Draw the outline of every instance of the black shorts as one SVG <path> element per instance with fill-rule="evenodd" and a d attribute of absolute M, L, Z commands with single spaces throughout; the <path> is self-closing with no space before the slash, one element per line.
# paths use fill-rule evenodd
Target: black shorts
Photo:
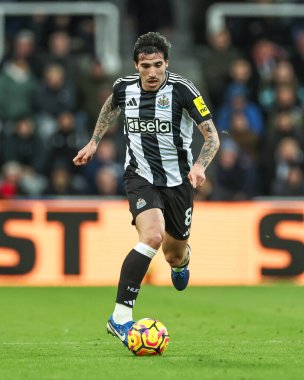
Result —
<path fill-rule="evenodd" d="M 158 208 L 162 210 L 164 216 L 166 233 L 167 232 L 176 239 L 181 240 L 185 240 L 189 237 L 191 225 L 193 206 L 193 190 L 192 185 L 188 181 L 174 187 L 157 187 L 153 185 L 144 178 L 136 174 L 127 171 L 124 175 L 124 180 L 125 188 L 129 204 L 129 208 L 133 217 L 132 224 L 135 225 L 136 217 L 143 211 L 154 208 Z"/>

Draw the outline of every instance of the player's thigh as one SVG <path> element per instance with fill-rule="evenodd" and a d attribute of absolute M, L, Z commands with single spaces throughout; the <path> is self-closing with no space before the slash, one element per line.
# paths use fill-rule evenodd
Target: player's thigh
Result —
<path fill-rule="evenodd" d="M 190 183 L 186 182 L 181 185 L 171 188 L 167 188 L 162 192 L 164 203 L 164 215 L 166 226 L 166 231 L 170 236 L 178 241 L 181 240 L 188 240 L 190 233 L 192 219 L 193 203 L 193 189 Z"/>
<path fill-rule="evenodd" d="M 144 211 L 137 216 L 136 221 L 136 227 L 138 231 L 139 235 L 139 240 L 148 244 L 152 246 L 155 245 L 159 247 L 163 240 L 165 235 L 165 221 L 163 215 L 162 210 L 158 208 L 155 208 Z"/>

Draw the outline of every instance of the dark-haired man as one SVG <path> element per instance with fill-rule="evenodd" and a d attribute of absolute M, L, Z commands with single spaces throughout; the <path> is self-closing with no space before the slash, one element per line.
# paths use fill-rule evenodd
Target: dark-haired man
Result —
<path fill-rule="evenodd" d="M 117 294 L 115 309 L 107 324 L 107 331 L 117 337 L 127 346 L 128 331 L 133 323 L 132 309 L 140 289 L 141 283 L 152 259 L 161 245 L 166 259 L 171 268 L 171 276 L 173 284 L 177 290 L 185 290 L 189 280 L 190 247 L 187 243 L 190 233 L 193 204 L 193 189 L 203 184 L 205 180 L 205 170 L 217 152 L 219 145 L 219 139 L 208 109 L 195 86 L 188 80 L 179 75 L 167 71 L 170 43 L 159 33 L 150 32 L 139 37 L 134 46 L 134 62 L 137 73 L 117 80 L 114 84 L 113 94 L 109 97 L 102 108 L 91 140 L 78 154 L 73 160 L 76 165 L 86 164 L 92 157 L 101 139 L 121 111 L 124 117 L 124 129 L 127 147 L 124 179 L 126 191 L 133 219 L 132 223 L 136 226 L 139 236 L 139 241 L 126 257 L 122 265 Z M 194 119 L 205 140 L 199 156 L 193 166 L 190 146 Z"/>

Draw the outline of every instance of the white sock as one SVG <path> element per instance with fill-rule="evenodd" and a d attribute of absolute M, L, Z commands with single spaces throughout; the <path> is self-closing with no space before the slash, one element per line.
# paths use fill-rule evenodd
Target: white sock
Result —
<path fill-rule="evenodd" d="M 157 250 L 149 246 L 148 245 L 141 242 L 138 242 L 134 248 L 134 250 L 135 250 L 140 253 L 152 259 L 154 259 L 153 258 L 157 252 Z"/>
<path fill-rule="evenodd" d="M 123 324 L 125 323 L 133 320 L 133 309 L 122 304 L 115 303 L 115 308 L 113 314 L 113 319 L 115 323 L 119 324 Z"/>

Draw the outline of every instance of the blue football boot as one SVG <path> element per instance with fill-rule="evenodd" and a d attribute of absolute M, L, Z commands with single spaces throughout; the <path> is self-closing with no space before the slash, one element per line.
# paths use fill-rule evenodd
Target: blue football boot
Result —
<path fill-rule="evenodd" d="M 124 324 L 118 324 L 114 322 L 112 314 L 111 316 L 107 323 L 107 332 L 115 337 L 118 337 L 127 348 L 128 346 L 128 333 L 130 329 L 134 323 L 134 321 L 130 321 Z"/>
<path fill-rule="evenodd" d="M 178 291 L 182 291 L 183 290 L 187 287 L 189 280 L 190 276 L 190 272 L 188 268 L 189 262 L 190 262 L 190 258 L 191 250 L 189 245 L 187 245 L 189 259 L 187 263 L 182 270 L 177 272 L 172 269 L 171 270 L 171 276 L 172 282 L 174 286 Z"/>

